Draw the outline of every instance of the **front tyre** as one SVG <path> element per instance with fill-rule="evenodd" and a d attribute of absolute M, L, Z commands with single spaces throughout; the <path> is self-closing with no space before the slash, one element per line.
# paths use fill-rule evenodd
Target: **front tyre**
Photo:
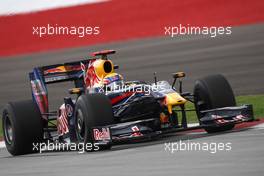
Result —
<path fill-rule="evenodd" d="M 196 112 L 199 120 L 203 117 L 201 111 L 218 108 L 233 106 L 236 106 L 236 103 L 233 91 L 230 85 L 224 76 L 220 75 L 212 75 L 205 77 L 196 81 L 195 83 L 194 92 L 194 101 Z M 230 130 L 234 128 L 234 124 L 223 125 L 225 126 L 215 127 L 208 127 L 204 129 L 209 133 L 211 133 L 223 131 Z"/>
<path fill-rule="evenodd" d="M 109 99 L 106 95 L 102 94 L 82 94 L 78 99 L 76 103 L 75 110 L 75 128 L 77 140 L 78 143 L 83 143 L 86 147 L 86 151 L 92 151 L 97 150 L 110 149 L 112 145 L 104 145 L 98 146 L 93 142 L 93 138 L 92 127 L 110 125 L 115 123 L 111 103 Z"/>
<path fill-rule="evenodd" d="M 3 128 L 3 133 L 6 147 L 10 154 L 15 155 L 20 155 L 38 152 L 33 150 L 33 143 L 37 143 L 42 141 L 43 137 L 43 129 L 41 117 L 40 113 L 36 104 L 31 100 L 26 101 L 14 102 L 8 103 L 5 107 L 3 111 L 3 116 L 2 120 Z"/>

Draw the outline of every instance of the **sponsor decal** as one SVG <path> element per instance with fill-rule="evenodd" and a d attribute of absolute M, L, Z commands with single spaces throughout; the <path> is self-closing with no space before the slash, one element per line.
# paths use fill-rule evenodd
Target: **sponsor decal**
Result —
<path fill-rule="evenodd" d="M 41 83 L 39 79 L 35 79 L 37 80 L 32 80 L 31 82 L 32 90 L 34 94 L 34 95 L 38 96 L 41 95 L 45 95 L 46 94 L 42 86 L 41 87 Z"/>
<path fill-rule="evenodd" d="M 223 124 L 229 122 L 227 120 L 223 119 L 217 119 L 216 122 L 218 124 Z"/>
<path fill-rule="evenodd" d="M 84 80 L 86 88 L 90 88 L 93 87 L 101 81 L 99 77 L 97 75 L 95 70 L 94 63 L 96 60 L 95 58 L 94 60 L 90 60 L 87 69 L 86 67 L 85 71 L 83 66 L 81 66 L 84 73 Z"/>
<path fill-rule="evenodd" d="M 57 120 L 57 129 L 59 136 L 61 136 L 68 133 L 69 131 L 68 124 L 68 120 L 66 119 L 68 119 L 65 105 L 64 104 L 60 107 Z"/>
<path fill-rule="evenodd" d="M 63 135 L 69 132 L 67 117 L 65 111 L 62 111 L 61 117 L 60 115 L 57 120 L 57 124 L 58 128 L 57 126 L 59 136 Z"/>
<path fill-rule="evenodd" d="M 131 136 L 136 137 L 143 136 L 143 134 L 142 134 L 137 126 L 134 126 L 131 128 L 133 132 Z"/>
<path fill-rule="evenodd" d="M 56 68 L 49 69 L 45 71 L 44 70 L 44 75 L 55 73 L 58 73 L 65 72 L 65 69 L 62 69 L 58 67 Z"/>
<path fill-rule="evenodd" d="M 65 109 L 67 116 L 70 117 L 73 115 L 73 108 L 70 104 L 66 104 Z"/>
<path fill-rule="evenodd" d="M 212 115 L 211 117 L 216 120 L 217 119 L 222 119 L 223 117 L 219 115 Z"/>
<path fill-rule="evenodd" d="M 31 80 L 31 82 L 32 92 L 36 101 L 36 103 L 37 103 L 41 113 L 49 112 L 48 111 L 48 102 L 47 95 L 42 85 L 41 86 L 41 81 L 38 79 L 34 80 Z M 42 115 L 43 118 L 46 119 L 47 119 L 47 116 L 46 115 Z"/>
<path fill-rule="evenodd" d="M 85 64 L 81 62 L 81 69 L 84 73 L 86 71 L 86 67 Z"/>
<path fill-rule="evenodd" d="M 244 120 L 245 118 L 246 117 L 242 115 L 238 115 L 232 119 L 237 120 Z"/>
<path fill-rule="evenodd" d="M 110 134 L 110 129 L 108 128 L 103 128 L 99 129 L 95 128 L 96 129 L 93 129 L 94 140 L 100 141 L 109 140 L 111 139 Z"/>
<path fill-rule="evenodd" d="M 78 65 L 68 65 L 66 66 L 60 66 L 46 70 L 44 71 L 44 75 L 46 75 L 56 73 L 61 73 L 73 71 L 77 71 L 81 70 L 80 66 Z"/>

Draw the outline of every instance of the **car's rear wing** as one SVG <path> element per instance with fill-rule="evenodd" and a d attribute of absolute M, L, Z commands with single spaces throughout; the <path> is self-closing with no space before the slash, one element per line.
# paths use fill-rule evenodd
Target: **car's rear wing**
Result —
<path fill-rule="evenodd" d="M 86 60 L 82 60 L 61 64 L 52 65 L 39 67 L 34 68 L 32 72 L 29 73 L 30 83 L 31 83 L 32 95 L 33 99 L 37 104 L 43 117 L 43 118 L 47 119 L 47 115 L 44 115 L 49 112 L 48 109 L 48 93 L 46 84 L 47 85 L 48 84 L 67 81 L 72 81 L 83 78 L 83 70 L 85 69 L 86 65 L 88 65 L 91 60 L 92 59 L 88 59 Z"/>
<path fill-rule="evenodd" d="M 61 64 L 58 64 L 54 65 L 44 66 L 36 68 L 40 74 L 43 78 L 44 83 L 47 84 L 73 80 L 81 78 L 83 75 L 83 70 L 86 68 L 82 68 L 82 64 L 85 65 L 87 65 L 88 64 L 90 60 L 82 60 L 78 61 Z"/>
<path fill-rule="evenodd" d="M 85 70 L 87 66 L 91 60 L 98 59 L 96 56 L 100 56 L 101 59 L 107 59 L 107 55 L 112 54 L 116 53 L 115 52 L 114 50 L 104 50 L 102 51 L 92 53 L 93 58 L 89 59 L 76 61 L 62 64 L 58 64 L 45 66 L 35 68 L 32 73 L 36 74 L 36 73 L 33 72 L 38 72 L 37 74 L 39 74 L 42 78 L 43 76 L 43 82 L 46 84 L 54 83 L 59 82 L 73 80 L 81 78 L 83 75 L 83 70 Z M 114 69 L 116 69 L 119 67 L 115 64 Z M 83 64 L 83 68 L 82 67 Z"/>

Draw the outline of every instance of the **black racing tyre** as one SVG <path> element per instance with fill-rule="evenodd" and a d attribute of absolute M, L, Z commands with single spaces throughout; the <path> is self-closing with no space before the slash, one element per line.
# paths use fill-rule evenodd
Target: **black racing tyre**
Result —
<path fill-rule="evenodd" d="M 89 147 L 85 147 L 86 151 L 93 151 L 106 149 L 110 149 L 112 145 L 105 145 L 97 146 L 93 143 L 92 128 L 92 127 L 109 125 L 115 123 L 111 103 L 109 99 L 106 95 L 102 94 L 82 94 L 77 100 L 75 108 L 75 128 L 77 140 L 77 143 L 84 143 L 84 145 Z"/>
<path fill-rule="evenodd" d="M 36 104 L 31 100 L 25 100 L 27 101 L 12 102 L 8 103 L 5 107 L 3 111 L 3 116 L 2 120 L 3 128 L 3 133 L 6 147 L 9 152 L 13 155 L 20 155 L 32 153 L 37 152 L 37 150 L 33 150 L 33 143 L 37 144 L 43 140 L 43 128 L 41 116 L 38 108 Z"/>
<path fill-rule="evenodd" d="M 233 91 L 230 85 L 224 76 L 220 75 L 212 75 L 205 77 L 196 81 L 195 83 L 194 90 L 194 101 L 196 112 L 199 120 L 202 116 L 201 111 L 210 109 L 226 107 L 231 106 L 236 106 L 236 103 Z M 233 129 L 234 128 L 234 124 L 229 124 L 224 126 L 218 127 L 210 127 L 204 129 L 209 133 L 224 131 Z"/>

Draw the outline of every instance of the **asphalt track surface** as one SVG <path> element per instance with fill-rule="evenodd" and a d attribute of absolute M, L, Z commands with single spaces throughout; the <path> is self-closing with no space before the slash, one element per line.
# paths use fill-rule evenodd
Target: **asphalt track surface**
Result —
<path fill-rule="evenodd" d="M 213 38 L 206 36 L 187 36 L 174 38 L 164 37 L 155 38 L 87 47 L 36 54 L 5 58 L 0 58 L 0 108 L 7 102 L 30 98 L 30 91 L 27 73 L 35 66 L 53 64 L 75 60 L 87 55 L 91 51 L 103 49 L 114 49 L 119 52 L 113 57 L 113 61 L 120 66 L 120 73 L 128 80 L 138 79 L 152 81 L 153 72 L 157 72 L 159 80 L 165 79 L 172 81 L 170 73 L 178 71 L 185 71 L 187 75 L 184 84 L 185 90 L 191 91 L 195 80 L 206 75 L 220 73 L 227 77 L 237 95 L 264 93 L 264 24 L 245 26 L 233 28 L 232 35 Z M 95 175 L 184 175 L 259 175 L 263 174 L 264 151 L 263 128 L 259 128 L 231 133 L 226 133 L 210 136 L 206 134 L 170 135 L 169 137 L 151 142 L 117 146 L 111 151 L 82 154 L 74 152 L 52 152 L 41 154 L 29 155 L 12 158 L 4 148 L 0 150 L 0 175 L 86 175 L 90 174 Z M 172 154 L 164 150 L 164 142 L 176 142 L 182 139 L 186 141 L 190 140 L 201 143 L 206 142 L 232 142 L 232 151 L 220 151 L 214 154 L 200 151 L 182 151 Z M 57 107 L 62 101 L 63 96 L 67 95 L 66 87 L 71 87 L 67 84 L 61 84 L 50 87 L 50 100 L 53 108 Z"/>
<path fill-rule="evenodd" d="M 96 152 L 79 154 L 75 151 L 67 152 L 48 152 L 39 154 L 35 154 L 17 157 L 11 157 L 3 148 L 0 152 L 0 163 L 1 174 L 6 176 L 11 175 L 62 175 L 92 175 L 96 176 L 107 175 L 195 175 L 217 175 L 221 176 L 252 175 L 260 176 L 264 171 L 263 165 L 264 159 L 264 153 L 263 148 L 264 142 L 264 128 L 263 127 L 246 130 L 236 131 L 229 133 L 216 134 L 211 136 L 205 133 L 190 134 L 186 135 L 172 134 L 158 140 L 142 143 L 121 145 L 113 147 L 111 151 Z M 231 150 L 227 151 L 222 151 L 218 150 L 215 154 L 213 149 L 206 151 L 199 150 L 173 151 L 165 150 L 165 143 L 177 143 L 175 146 L 180 144 L 180 142 L 185 144 L 192 143 L 200 145 L 204 143 L 211 145 L 222 143 L 226 144 L 230 142 Z"/>

